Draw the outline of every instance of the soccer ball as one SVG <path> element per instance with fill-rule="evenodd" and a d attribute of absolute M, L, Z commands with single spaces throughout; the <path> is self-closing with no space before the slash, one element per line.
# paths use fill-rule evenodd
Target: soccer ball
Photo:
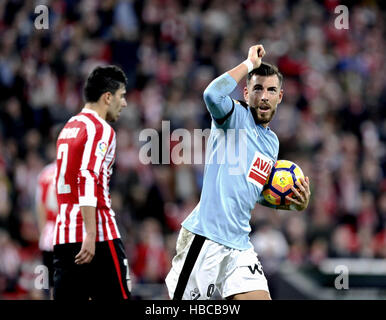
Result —
<path fill-rule="evenodd" d="M 292 203 L 284 197 L 289 196 L 294 198 L 294 194 L 291 189 L 291 185 L 296 187 L 295 182 L 301 178 L 305 179 L 302 171 L 299 166 L 292 162 L 287 160 L 278 160 L 275 164 L 268 178 L 267 179 L 263 188 L 263 195 L 266 201 L 274 205 L 287 205 Z"/>

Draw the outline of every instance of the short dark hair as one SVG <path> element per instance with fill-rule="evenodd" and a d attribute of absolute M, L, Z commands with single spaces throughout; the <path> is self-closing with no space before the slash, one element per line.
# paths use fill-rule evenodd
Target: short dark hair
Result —
<path fill-rule="evenodd" d="M 253 76 L 253 75 L 266 76 L 276 75 L 277 76 L 279 81 L 279 85 L 281 86 L 283 81 L 283 76 L 275 65 L 270 64 L 266 62 L 262 62 L 260 66 L 259 67 L 254 69 L 250 72 L 248 74 L 247 81 L 247 85 Z"/>
<path fill-rule="evenodd" d="M 114 65 L 107 66 L 99 66 L 94 69 L 90 74 L 87 79 L 86 83 L 84 87 L 84 97 L 87 102 L 97 102 L 102 94 L 109 92 L 113 94 L 122 86 L 126 87 L 128 82 L 127 78 L 124 72 L 118 67 Z"/>

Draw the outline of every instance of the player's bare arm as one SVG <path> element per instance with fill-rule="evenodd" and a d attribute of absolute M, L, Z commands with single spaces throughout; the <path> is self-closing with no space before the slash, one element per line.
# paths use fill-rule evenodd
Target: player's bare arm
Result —
<path fill-rule="evenodd" d="M 248 73 L 251 70 L 259 67 L 265 54 L 265 50 L 263 46 L 259 44 L 253 46 L 249 48 L 248 55 L 247 59 L 243 62 L 234 68 L 229 71 L 228 70 L 228 74 L 234 78 L 237 83 L 241 81 Z"/>
<path fill-rule="evenodd" d="M 242 80 L 248 73 L 252 69 L 260 66 L 262 57 L 265 55 L 265 51 L 262 45 L 254 45 L 249 50 L 248 58 L 237 66 L 215 79 L 211 82 L 203 93 L 203 97 L 208 110 L 214 119 L 220 124 L 228 118 L 232 112 L 233 102 L 229 95 L 235 88 L 238 82 Z"/>
<path fill-rule="evenodd" d="M 89 206 L 82 206 L 81 211 L 86 231 L 86 235 L 82 243 L 81 251 L 75 256 L 75 263 L 78 264 L 90 263 L 93 258 L 95 254 L 95 250 L 96 228 L 96 208 Z"/>
<path fill-rule="evenodd" d="M 46 211 L 42 202 L 39 200 L 36 205 L 37 218 L 38 226 L 39 233 L 41 233 L 46 222 L 46 215 L 47 217 Z"/>

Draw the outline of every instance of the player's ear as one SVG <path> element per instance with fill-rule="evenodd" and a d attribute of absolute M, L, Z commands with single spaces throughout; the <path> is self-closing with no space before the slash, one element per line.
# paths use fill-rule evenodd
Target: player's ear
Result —
<path fill-rule="evenodd" d="M 284 93 L 283 89 L 280 89 L 279 95 L 279 99 L 278 104 L 281 103 Z"/>
<path fill-rule="evenodd" d="M 110 105 L 112 99 L 112 95 L 111 92 L 106 92 L 104 93 L 103 93 L 101 97 L 103 102 L 108 105 Z"/>
<path fill-rule="evenodd" d="M 248 90 L 246 85 L 244 88 L 243 95 L 244 93 L 244 99 L 248 104 L 248 98 L 249 94 L 248 96 Z"/>

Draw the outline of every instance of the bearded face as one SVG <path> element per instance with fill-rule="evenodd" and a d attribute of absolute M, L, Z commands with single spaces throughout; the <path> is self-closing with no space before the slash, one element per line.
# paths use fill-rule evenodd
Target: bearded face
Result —
<path fill-rule="evenodd" d="M 272 119 L 277 109 L 277 105 L 281 102 L 283 94 L 283 90 L 281 88 L 278 77 L 275 75 L 267 76 L 253 75 L 244 89 L 244 97 L 250 107 L 256 111 L 257 118 L 257 122 L 262 125 L 267 126 Z"/>

